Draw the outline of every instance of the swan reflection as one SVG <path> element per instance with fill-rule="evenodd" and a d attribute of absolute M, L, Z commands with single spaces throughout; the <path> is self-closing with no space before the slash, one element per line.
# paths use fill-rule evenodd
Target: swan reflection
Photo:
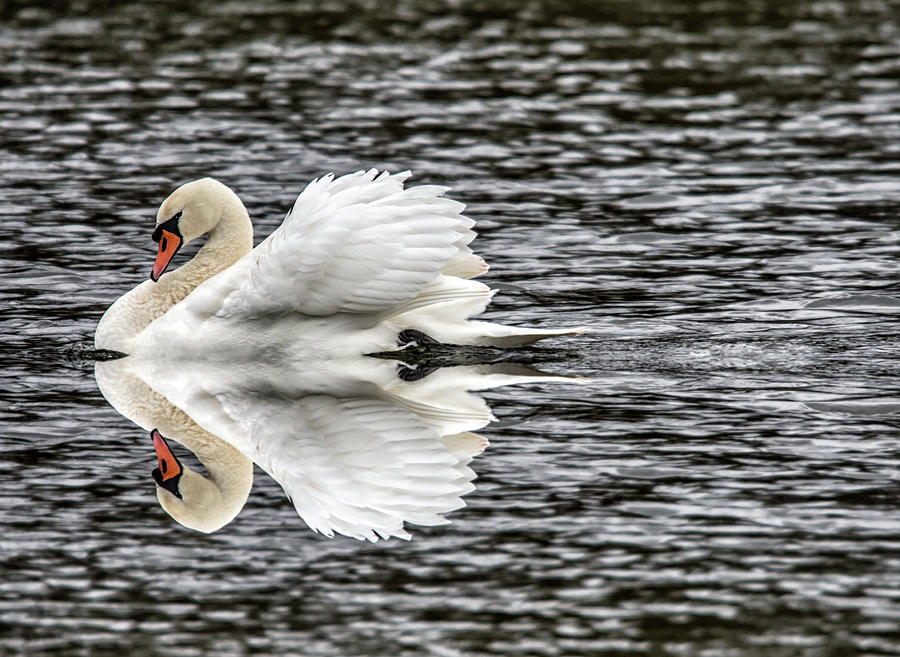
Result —
<path fill-rule="evenodd" d="M 183 185 L 161 204 L 153 237 L 159 248 L 150 278 L 116 301 L 99 322 L 95 347 L 120 352 L 124 357 L 95 364 L 97 383 L 112 407 L 151 433 L 159 464 L 153 472 L 160 504 L 179 524 L 212 533 L 232 520 L 247 502 L 255 464 L 280 483 L 308 527 L 331 537 L 335 532 L 360 539 L 409 538 L 404 522 L 430 526 L 446 522 L 443 514 L 463 506 L 461 497 L 473 489 L 470 462 L 488 443 L 475 432 L 493 419 L 485 402 L 469 391 L 522 382 L 575 380 L 508 365 L 411 369 L 399 362 L 410 343 L 516 346 L 550 336 L 580 333 L 585 329 L 529 329 L 469 320 L 485 308 L 493 291 L 472 279 L 488 268 L 470 249 L 473 222 L 461 214 L 463 205 L 443 197 L 444 187 L 403 187 L 408 174 L 390 175 L 369 171 L 333 179 L 330 175 L 309 184 L 277 230 L 253 250 L 249 216 L 235 193 L 217 181 L 204 179 Z M 180 247 L 205 233 L 209 238 L 191 261 L 165 274 Z M 208 471 L 206 477 L 181 463 L 166 441 L 175 440 L 193 452 Z"/>
<path fill-rule="evenodd" d="M 360 539 L 409 538 L 403 522 L 424 525 L 445 524 L 444 514 L 464 506 L 461 497 L 473 489 L 470 461 L 488 446 L 487 439 L 473 432 L 486 426 L 493 418 L 484 400 L 468 391 L 524 382 L 552 381 L 563 382 L 580 380 L 545 374 L 520 366 L 487 365 L 441 369 L 414 383 L 401 383 L 391 391 L 370 390 L 371 394 L 339 397 L 314 393 L 291 397 L 276 395 L 270 390 L 237 389 L 211 397 L 199 393 L 190 397 L 202 403 L 179 408 L 139 379 L 129 358 L 96 363 L 95 374 L 103 394 L 114 407 L 150 433 L 159 462 L 153 473 L 160 505 L 180 524 L 202 532 L 213 532 L 233 520 L 246 503 L 252 486 L 253 462 L 279 482 L 308 527 L 331 537 L 335 532 Z M 208 472 L 205 477 L 179 461 L 166 441 L 174 440 L 192 451 Z M 228 431 L 220 437 L 201 426 L 211 417 Z"/>

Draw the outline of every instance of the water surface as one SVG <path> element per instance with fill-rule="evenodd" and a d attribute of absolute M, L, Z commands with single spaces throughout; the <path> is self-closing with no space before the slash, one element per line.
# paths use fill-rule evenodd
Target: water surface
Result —
<path fill-rule="evenodd" d="M 647 655 L 900 655 L 900 505 L 896 334 L 900 125 L 900 8 L 892 2 L 402 2 L 393 9 L 366 3 L 280 3 L 173 3 L 6 5 L 0 12 L 0 283 L 2 341 L 0 523 L 0 653 L 32 655 Z M 372 545 L 317 537 L 298 519 L 277 485 L 259 472 L 249 505 L 231 526 L 208 537 L 175 526 L 157 506 L 149 474 L 154 457 L 147 435 L 108 407 L 80 355 L 106 306 L 149 273 L 154 251 L 149 235 L 157 205 L 177 183 L 211 174 L 238 190 L 263 237 L 276 225 L 306 181 L 328 171 L 343 173 L 370 166 L 414 170 L 414 181 L 447 184 L 479 223 L 477 249 L 494 267 L 483 280 L 501 290 L 487 317 L 522 324 L 591 326 L 591 336 L 551 344 L 570 355 L 547 368 L 594 378 L 587 387 L 531 385 L 485 393 L 500 421 L 485 432 L 493 447 L 474 462 L 478 487 L 447 527 L 415 528 L 413 542 Z"/>

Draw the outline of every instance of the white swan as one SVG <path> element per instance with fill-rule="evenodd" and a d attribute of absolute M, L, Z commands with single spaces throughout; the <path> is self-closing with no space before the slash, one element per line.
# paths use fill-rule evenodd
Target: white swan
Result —
<path fill-rule="evenodd" d="M 159 436 L 154 438 L 160 460 L 158 495 L 163 506 L 178 522 L 202 531 L 212 531 L 232 520 L 246 499 L 251 460 L 279 481 L 311 528 L 331 536 L 334 531 L 359 538 L 408 537 L 402 522 L 443 523 L 442 514 L 459 507 L 474 475 L 466 464 L 485 444 L 470 431 L 491 421 L 489 411 L 458 390 L 442 405 L 432 383 L 426 400 L 397 378 L 395 363 L 364 354 L 396 348 L 399 331 L 413 328 L 444 342 L 511 346 L 585 329 L 547 330 L 517 328 L 467 320 L 484 309 L 493 291 L 469 278 L 486 271 L 486 264 L 469 250 L 473 222 L 462 215 L 463 205 L 442 197 L 446 189 L 432 186 L 403 188 L 407 173 L 391 175 L 370 170 L 334 179 L 329 175 L 308 184 L 279 228 L 253 250 L 250 219 L 236 193 L 209 177 L 183 185 L 160 205 L 154 237 L 160 245 L 150 279 L 120 298 L 102 318 L 95 335 L 95 347 L 125 352 L 127 358 L 97 365 L 98 384 L 112 406 L 148 430 L 157 426 L 159 412 L 173 428 L 170 436 L 194 451 L 210 472 L 208 479 L 181 466 Z M 205 233 L 208 240 L 191 261 L 171 273 L 164 273 L 177 249 Z"/>

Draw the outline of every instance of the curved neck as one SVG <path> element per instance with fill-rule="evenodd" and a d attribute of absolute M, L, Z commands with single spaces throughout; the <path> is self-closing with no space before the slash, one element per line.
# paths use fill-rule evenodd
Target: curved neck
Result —
<path fill-rule="evenodd" d="M 205 497 L 212 505 L 199 511 L 198 518 L 209 527 L 218 528 L 230 521 L 240 512 L 249 496 L 253 479 L 253 463 L 228 443 L 202 428 L 188 415 L 151 387 L 136 374 L 132 366 L 131 357 L 101 362 L 95 364 L 95 375 L 102 394 L 117 411 L 148 432 L 155 427 L 167 438 L 179 443 L 194 453 L 207 470 L 209 476 L 206 480 L 212 491 Z M 200 479 L 200 474 L 192 473 Z"/>
<path fill-rule="evenodd" d="M 95 336 L 95 346 L 99 349 L 108 349 L 130 353 L 133 339 L 153 322 L 183 300 L 200 284 L 229 267 L 252 249 L 252 226 L 247 211 L 236 195 L 222 203 L 219 222 L 209 231 L 207 241 L 189 262 L 175 270 L 165 274 L 156 282 L 147 280 L 121 297 L 109 308 L 99 324 Z"/>
<path fill-rule="evenodd" d="M 230 444 L 202 428 L 181 410 L 173 407 L 173 412 L 166 423 L 159 423 L 158 429 L 166 436 L 166 428 L 170 429 L 168 436 L 191 451 L 206 469 L 208 474 L 203 485 L 205 492 L 199 499 L 189 501 L 195 503 L 190 517 L 172 513 L 172 509 L 164 507 L 177 521 L 199 531 L 210 532 L 218 529 L 232 521 L 244 507 L 251 491 L 253 480 L 253 463 Z M 191 473 L 194 477 L 201 478 L 200 473 Z"/>
<path fill-rule="evenodd" d="M 224 525 L 236 516 L 248 499 L 253 484 L 253 462 L 225 441 L 206 431 L 191 421 L 193 425 L 192 430 L 172 435 L 172 438 L 192 451 L 207 471 L 208 475 L 207 479 L 217 488 L 221 496 L 220 505 L 220 519 Z"/>
<path fill-rule="evenodd" d="M 248 213 L 236 195 L 223 204 L 219 222 L 209 231 L 207 241 L 190 261 L 177 269 L 162 276 L 157 283 L 160 288 L 157 293 L 165 296 L 171 307 L 181 301 L 200 284 L 229 267 L 253 248 L 252 226 Z"/>

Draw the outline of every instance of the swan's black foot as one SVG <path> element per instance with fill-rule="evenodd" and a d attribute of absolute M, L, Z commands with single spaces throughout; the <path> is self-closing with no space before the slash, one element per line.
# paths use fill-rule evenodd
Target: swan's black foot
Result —
<path fill-rule="evenodd" d="M 420 380 L 438 369 L 438 367 L 425 366 L 412 364 L 400 363 L 397 369 L 398 377 L 402 380 L 408 382 L 412 382 Z"/>
<path fill-rule="evenodd" d="M 401 349 L 411 347 L 441 344 L 423 332 L 413 329 L 405 329 L 397 335 L 398 345 Z"/>

